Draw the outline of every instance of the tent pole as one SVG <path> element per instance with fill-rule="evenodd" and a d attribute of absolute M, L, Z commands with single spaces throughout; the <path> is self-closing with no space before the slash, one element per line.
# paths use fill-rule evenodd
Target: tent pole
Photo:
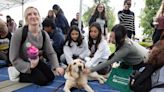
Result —
<path fill-rule="evenodd" d="M 22 0 L 22 23 L 24 26 L 24 0 Z"/>
<path fill-rule="evenodd" d="M 81 28 L 81 22 L 82 10 L 82 0 L 80 0 L 80 3 L 79 14 L 78 26 L 81 31 L 82 31 Z"/>

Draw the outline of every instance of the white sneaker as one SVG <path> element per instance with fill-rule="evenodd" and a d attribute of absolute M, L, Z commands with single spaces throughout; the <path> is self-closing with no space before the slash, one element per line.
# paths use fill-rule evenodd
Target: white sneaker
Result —
<path fill-rule="evenodd" d="M 20 73 L 15 67 L 12 66 L 8 68 L 9 79 L 12 81 L 19 81 L 19 77 Z"/>

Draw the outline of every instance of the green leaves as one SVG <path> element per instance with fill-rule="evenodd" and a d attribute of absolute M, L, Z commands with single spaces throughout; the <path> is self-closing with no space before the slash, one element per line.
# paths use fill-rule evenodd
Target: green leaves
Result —
<path fill-rule="evenodd" d="M 144 28 L 143 33 L 145 35 L 149 37 L 151 37 L 154 31 L 154 29 L 150 26 L 152 25 L 150 25 L 153 19 L 153 18 L 156 14 L 156 13 L 158 10 L 160 6 L 161 2 L 161 0 L 145 0 L 145 7 L 140 17 L 141 17 L 141 26 Z"/>
<path fill-rule="evenodd" d="M 83 18 L 84 23 L 87 27 L 88 25 L 89 20 L 95 9 L 97 4 L 99 3 L 103 3 L 105 5 L 106 13 L 108 20 L 108 31 L 110 31 L 110 30 L 113 26 L 116 19 L 115 18 L 114 13 L 114 9 L 113 9 L 109 6 L 110 0 L 92 0 L 94 1 L 94 5 L 92 7 L 88 7 L 88 10 L 84 13 Z"/>

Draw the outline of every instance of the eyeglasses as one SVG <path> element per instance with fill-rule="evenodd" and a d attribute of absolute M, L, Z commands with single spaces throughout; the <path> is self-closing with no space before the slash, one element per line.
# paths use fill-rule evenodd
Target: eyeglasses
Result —
<path fill-rule="evenodd" d="M 99 7 L 97 8 L 104 8 L 101 6 Z"/>

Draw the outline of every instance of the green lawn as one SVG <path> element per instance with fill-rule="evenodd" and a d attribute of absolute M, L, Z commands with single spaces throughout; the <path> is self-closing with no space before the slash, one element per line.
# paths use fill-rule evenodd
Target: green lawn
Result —
<path fill-rule="evenodd" d="M 115 49 L 115 45 L 110 43 L 109 42 L 109 47 L 112 53 L 114 53 Z"/>
<path fill-rule="evenodd" d="M 139 42 L 139 44 L 147 48 L 151 46 L 152 46 L 152 42 Z M 115 49 L 116 49 L 114 44 L 109 43 L 109 47 L 112 53 L 114 53 Z"/>
<path fill-rule="evenodd" d="M 152 46 L 153 43 L 151 42 L 139 42 L 139 44 L 147 48 L 151 46 Z"/>

